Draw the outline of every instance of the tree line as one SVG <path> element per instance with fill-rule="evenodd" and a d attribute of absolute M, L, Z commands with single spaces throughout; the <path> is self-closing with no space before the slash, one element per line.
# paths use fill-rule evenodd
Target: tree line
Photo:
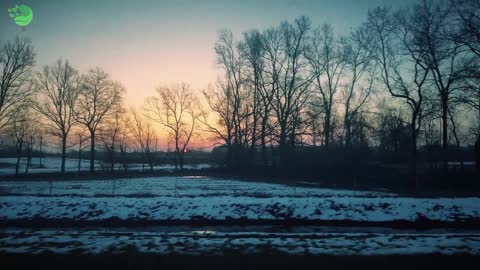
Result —
<path fill-rule="evenodd" d="M 53 64 L 45 66 L 39 71 L 34 70 L 35 54 L 31 41 L 27 39 L 17 38 L 13 41 L 5 43 L 0 50 L 0 61 L 2 69 L 0 105 L 0 132 L 6 145 L 13 145 L 17 153 L 16 175 L 18 174 L 21 156 L 27 156 L 26 174 L 31 161 L 31 155 L 35 146 L 42 142 L 44 135 L 56 138 L 60 141 L 61 157 L 61 173 L 65 172 L 67 149 L 77 147 L 79 158 L 79 169 L 83 150 L 89 146 L 90 173 L 95 171 L 96 152 L 99 146 L 106 154 L 108 163 L 112 172 L 116 163 L 123 161 L 122 166 L 126 170 L 128 166 L 125 159 L 127 151 L 137 151 L 141 153 L 142 163 L 150 166 L 152 170 L 155 163 L 155 152 L 158 152 L 158 132 L 154 127 L 153 122 L 157 122 L 166 128 L 174 143 L 175 163 L 183 167 L 183 152 L 187 147 L 194 133 L 196 102 L 191 89 L 187 84 L 159 87 L 156 95 L 147 99 L 146 106 L 139 112 L 134 108 L 126 109 L 123 99 L 126 90 L 120 82 L 114 80 L 101 68 L 92 68 L 82 75 L 66 60 L 60 59 Z"/>
<path fill-rule="evenodd" d="M 291 22 L 286 21 L 275 27 L 261 30 L 255 29 L 245 32 L 238 41 L 229 30 L 221 31 L 215 45 L 215 50 L 222 75 L 215 86 L 204 92 L 209 107 L 217 115 L 218 123 L 210 125 L 204 121 L 211 132 L 215 133 L 227 148 L 227 161 L 230 165 L 253 162 L 255 153 L 259 151 L 265 167 L 272 159 L 267 157 L 268 149 L 274 147 L 278 150 L 279 166 L 284 167 L 294 164 L 296 147 L 305 146 L 318 147 L 327 152 L 331 147 L 342 148 L 347 153 L 352 147 L 362 145 L 389 148 L 409 147 L 409 166 L 413 175 L 416 171 L 418 147 L 422 140 L 425 146 L 440 144 L 443 167 L 447 168 L 450 144 L 461 148 L 462 141 L 467 146 L 467 137 L 476 142 L 477 160 L 480 141 L 479 79 L 480 3 L 472 0 L 430 1 L 422 0 L 407 8 L 378 7 L 370 10 L 365 21 L 346 34 L 338 35 L 329 23 L 314 27 L 308 17 L 300 17 Z M 472 119 L 461 121 L 464 115 L 473 115 Z M 463 138 L 460 128 L 465 127 Z"/>
<path fill-rule="evenodd" d="M 437 145 L 441 148 L 441 162 L 446 169 L 452 146 L 459 148 L 475 143 L 477 158 L 480 151 L 480 4 L 476 0 L 419 1 L 412 6 L 400 9 L 381 7 L 370 9 L 364 22 L 346 34 L 337 34 L 331 24 L 314 26 L 309 18 L 303 16 L 267 29 L 253 29 L 243 33 L 238 40 L 229 29 L 220 31 L 214 47 L 220 74 L 216 83 L 198 93 L 185 83 L 157 88 L 155 94 L 147 99 L 142 109 L 127 109 L 122 99 L 126 89 L 100 68 L 94 68 L 81 75 L 68 61 L 61 60 L 38 71 L 34 71 L 35 53 L 30 41 L 18 38 L 3 45 L 0 51 L 1 82 L 0 87 L 0 133 L 6 134 L 19 153 L 30 151 L 37 142 L 39 129 L 60 139 L 62 158 L 61 172 L 65 171 L 66 149 L 76 144 L 80 156 L 86 145 L 90 147 L 90 171 L 95 171 L 95 147 L 101 145 L 111 163 L 111 170 L 130 150 L 140 151 L 144 163 L 153 170 L 159 137 L 155 125 L 160 125 L 172 143 L 176 166 L 183 167 L 183 153 L 200 132 L 225 149 L 225 164 L 229 167 L 295 167 L 299 149 L 308 147 L 327 153 L 342 151 L 346 160 L 355 149 L 364 148 L 396 153 L 408 147 L 410 173 L 417 173 L 419 146 L 428 150 Z"/>

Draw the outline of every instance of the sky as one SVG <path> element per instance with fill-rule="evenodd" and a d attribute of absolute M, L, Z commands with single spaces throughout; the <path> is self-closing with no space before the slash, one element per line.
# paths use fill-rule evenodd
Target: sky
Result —
<path fill-rule="evenodd" d="M 173 1 L 151 0 L 0 0 L 0 42 L 13 39 L 16 35 L 29 37 L 33 41 L 37 55 L 37 68 L 53 63 L 60 58 L 67 59 L 82 73 L 93 67 L 100 67 L 110 74 L 112 78 L 121 82 L 127 88 L 126 101 L 128 105 L 140 106 L 146 97 L 153 95 L 157 86 L 182 82 L 188 83 L 198 91 L 205 89 L 216 80 L 218 72 L 214 50 L 214 44 L 219 30 L 230 29 L 236 37 L 240 37 L 242 32 L 255 28 L 262 30 L 266 28 L 279 25 L 282 20 L 292 20 L 298 16 L 305 15 L 310 17 L 314 26 L 324 23 L 332 24 L 337 33 L 345 33 L 365 20 L 368 9 L 381 5 L 397 5 L 415 0 L 398 1 L 378 0 L 245 0 L 241 1 L 229 0 L 179 0 Z M 9 18 L 7 8 L 17 4 L 26 4 L 32 8 L 34 16 L 32 23 L 23 30 Z"/>

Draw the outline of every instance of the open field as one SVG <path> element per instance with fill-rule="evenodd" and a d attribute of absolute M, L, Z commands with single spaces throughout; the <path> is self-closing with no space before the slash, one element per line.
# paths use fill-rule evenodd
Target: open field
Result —
<path fill-rule="evenodd" d="M 316 256 L 333 255 L 352 256 L 417 255 L 441 254 L 446 255 L 480 255 L 480 197 L 455 198 L 451 197 L 433 198 L 403 197 L 390 192 L 329 189 L 310 187 L 296 187 L 279 184 L 250 182 L 202 177 L 156 177 L 132 179 L 74 181 L 0 181 L 0 254 L 84 254 L 128 254 L 132 252 L 140 254 L 222 256 L 228 254 L 254 255 L 264 252 L 286 254 L 294 256 L 312 255 Z"/>
<path fill-rule="evenodd" d="M 39 158 L 32 158 L 32 163 L 27 174 L 54 173 L 58 173 L 61 169 L 61 159 L 54 157 L 44 157 L 41 162 L 41 167 Z M 0 158 L 0 176 L 7 176 L 15 174 L 15 167 L 17 160 L 16 158 Z M 79 172 L 79 160 L 75 159 L 67 158 L 65 164 L 65 172 Z M 150 168 L 146 163 L 144 167 L 142 164 L 134 164 L 130 163 L 128 166 L 128 171 L 139 171 L 143 169 L 150 170 Z M 154 166 L 154 170 L 160 170 L 173 171 L 176 167 L 172 164 L 163 164 Z M 86 159 L 80 160 L 80 172 L 89 172 L 90 161 Z M 95 165 L 96 170 L 110 170 L 110 164 L 104 163 L 96 160 Z M 211 167 L 207 164 L 194 164 L 196 165 L 187 164 L 183 167 L 186 169 L 201 169 Z M 26 158 L 21 158 L 19 169 L 19 174 L 24 174 L 27 163 Z M 115 169 L 124 171 L 121 164 L 115 164 Z"/>

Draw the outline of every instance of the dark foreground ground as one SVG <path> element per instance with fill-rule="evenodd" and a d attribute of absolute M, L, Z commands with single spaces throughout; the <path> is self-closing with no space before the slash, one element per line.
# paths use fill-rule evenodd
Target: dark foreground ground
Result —
<path fill-rule="evenodd" d="M 392 256 L 294 256 L 282 254 L 272 254 L 267 251 L 263 254 L 251 255 L 232 254 L 223 256 L 206 256 L 200 257 L 196 256 L 174 255 L 163 256 L 147 254 L 131 254 L 113 255 L 109 254 L 97 255 L 10 255 L 0 254 L 0 263 L 3 269 L 132 269 L 161 269 L 180 266 L 199 269 L 250 269 L 256 268 L 271 269 L 266 267 L 272 266 L 276 269 L 282 268 L 297 269 L 367 269 L 371 267 L 385 269 L 477 269 L 480 262 L 480 256 L 460 255 L 450 256 L 436 255 Z"/>

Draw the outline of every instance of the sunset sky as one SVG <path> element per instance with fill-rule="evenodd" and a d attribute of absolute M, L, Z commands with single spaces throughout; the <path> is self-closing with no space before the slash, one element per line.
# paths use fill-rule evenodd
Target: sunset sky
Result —
<path fill-rule="evenodd" d="M 190 0 L 165 1 L 155 0 L 41 0 L 0 0 L 0 40 L 10 40 L 16 35 L 31 37 L 37 52 L 37 67 L 52 63 L 61 57 L 68 60 L 82 72 L 91 67 L 99 66 L 106 70 L 113 78 L 122 82 L 128 90 L 126 100 L 129 105 L 141 105 L 146 97 L 153 94 L 156 86 L 167 83 L 187 82 L 195 89 L 205 89 L 209 83 L 214 83 L 217 75 L 217 68 L 215 62 L 214 45 L 218 30 L 226 28 L 231 29 L 238 38 L 242 32 L 253 28 L 262 29 L 277 25 L 283 20 L 291 20 L 301 15 L 309 16 L 315 26 L 327 22 L 333 25 L 337 33 L 343 33 L 359 24 L 365 19 L 368 9 L 380 5 L 395 5 L 398 1 L 376 0 L 298 0 L 249 0 L 245 1 L 223 0 L 212 1 Z M 30 6 L 34 13 L 33 21 L 24 32 L 8 17 L 7 8 L 16 4 L 25 4 Z"/>

